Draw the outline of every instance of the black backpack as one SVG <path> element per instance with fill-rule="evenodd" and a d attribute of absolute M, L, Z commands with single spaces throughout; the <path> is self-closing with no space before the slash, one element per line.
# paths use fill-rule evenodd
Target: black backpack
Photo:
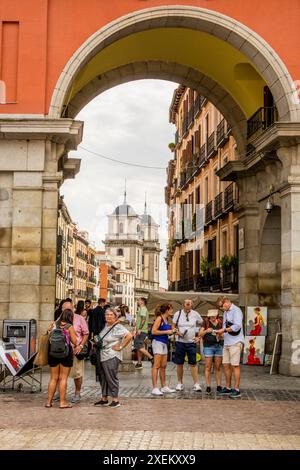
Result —
<path fill-rule="evenodd" d="M 62 359 L 66 358 L 69 354 L 69 346 L 66 341 L 65 335 L 63 329 L 56 325 L 56 327 L 50 332 L 49 339 L 49 355 L 50 355 L 55 358 Z"/>

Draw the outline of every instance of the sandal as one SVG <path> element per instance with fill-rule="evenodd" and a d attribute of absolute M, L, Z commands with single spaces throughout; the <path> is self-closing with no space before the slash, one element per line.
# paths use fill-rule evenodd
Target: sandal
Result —
<path fill-rule="evenodd" d="M 52 404 L 48 404 L 48 403 L 44 406 L 47 408 L 51 408 L 52 406 Z"/>
<path fill-rule="evenodd" d="M 60 409 L 72 408 L 72 406 L 69 402 L 67 405 L 63 406 L 59 406 Z"/>

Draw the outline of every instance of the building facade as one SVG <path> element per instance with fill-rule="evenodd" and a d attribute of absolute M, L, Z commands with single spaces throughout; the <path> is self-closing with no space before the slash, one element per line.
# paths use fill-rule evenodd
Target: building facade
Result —
<path fill-rule="evenodd" d="M 135 300 L 141 296 L 147 296 L 150 291 L 159 289 L 159 270 L 160 246 L 158 232 L 158 225 L 154 220 L 147 212 L 147 208 L 145 203 L 145 209 L 142 215 L 137 214 L 133 208 L 127 204 L 125 192 L 123 204 L 117 206 L 113 213 L 108 216 L 108 232 L 105 238 L 105 249 L 111 258 L 124 257 L 126 269 L 135 273 Z"/>
<path fill-rule="evenodd" d="M 104 299 L 109 303 L 115 304 L 116 288 L 117 283 L 116 274 L 117 269 L 108 253 L 104 251 L 97 251 L 97 260 L 99 269 L 100 297 Z"/>
<path fill-rule="evenodd" d="M 167 176 L 167 185 L 165 189 L 166 202 L 168 206 L 169 242 L 166 259 L 167 263 L 169 290 L 226 291 L 236 291 L 238 287 L 238 219 L 233 210 L 238 202 L 238 191 L 235 183 L 220 180 L 216 173 L 226 164 L 238 158 L 236 145 L 229 126 L 219 111 L 207 100 L 189 88 L 180 85 L 174 93 L 170 109 L 170 122 L 176 125 L 175 144 L 170 146 L 175 157 L 168 163 Z"/>
<path fill-rule="evenodd" d="M 56 282 L 56 301 L 60 301 L 65 298 L 70 297 L 75 304 L 80 300 L 90 299 L 92 301 L 96 301 L 99 295 L 99 283 L 97 269 L 96 249 L 89 241 L 88 232 L 79 230 L 79 229 L 72 219 L 62 197 L 60 196 L 58 216 L 57 243 Z"/>

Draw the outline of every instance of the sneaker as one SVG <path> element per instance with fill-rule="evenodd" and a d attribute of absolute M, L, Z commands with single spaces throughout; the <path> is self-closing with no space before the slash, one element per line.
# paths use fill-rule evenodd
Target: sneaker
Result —
<path fill-rule="evenodd" d="M 195 384 L 194 385 L 192 390 L 198 392 L 202 392 L 201 386 L 197 383 Z"/>
<path fill-rule="evenodd" d="M 228 387 L 224 387 L 218 392 L 221 394 L 231 394 L 232 392 L 232 390 L 227 388 Z"/>
<path fill-rule="evenodd" d="M 174 389 L 172 389 L 167 386 L 166 386 L 162 388 L 161 387 L 161 392 L 164 393 L 173 393 L 177 391 Z"/>
<path fill-rule="evenodd" d="M 54 395 L 53 400 L 55 402 L 59 401 L 60 397 L 59 398 L 59 394 L 57 391 Z"/>
<path fill-rule="evenodd" d="M 178 383 L 176 387 L 176 391 L 183 391 L 184 389 L 184 385 L 182 383 Z"/>
<path fill-rule="evenodd" d="M 144 368 L 143 367 L 142 363 L 137 363 L 135 366 L 136 371 L 137 370 L 140 369 Z"/>
<path fill-rule="evenodd" d="M 234 389 L 231 391 L 230 398 L 236 398 L 241 396 L 240 390 Z"/>
<path fill-rule="evenodd" d="M 109 404 L 108 400 L 102 400 L 101 398 L 101 400 L 95 403 L 94 402 L 94 406 L 109 406 Z"/>
<path fill-rule="evenodd" d="M 121 406 L 119 402 L 118 402 L 112 401 L 114 402 L 111 402 L 108 406 L 112 408 L 116 408 Z"/>
<path fill-rule="evenodd" d="M 206 388 L 206 394 L 209 395 L 211 394 L 211 388 L 212 387 L 208 386 Z"/>
<path fill-rule="evenodd" d="M 72 397 L 71 403 L 76 404 L 80 402 L 81 400 L 81 396 L 76 394 L 73 398 Z"/>
<path fill-rule="evenodd" d="M 158 388 L 154 388 L 151 393 L 152 395 L 159 396 L 163 396 L 163 394 Z"/>
<path fill-rule="evenodd" d="M 222 387 L 221 386 L 217 386 L 217 390 L 216 388 L 217 393 L 222 393 Z"/>

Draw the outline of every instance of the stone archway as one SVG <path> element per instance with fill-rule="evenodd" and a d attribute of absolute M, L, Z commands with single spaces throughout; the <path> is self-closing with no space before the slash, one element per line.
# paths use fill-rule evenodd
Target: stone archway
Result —
<path fill-rule="evenodd" d="M 42 329 L 52 317 L 55 293 L 56 237 L 58 190 L 64 178 L 75 175 L 79 168 L 78 160 L 68 158 L 69 150 L 76 149 L 81 140 L 83 123 L 73 120 L 79 110 L 99 93 L 122 82 L 149 77 L 164 78 L 185 83 L 197 89 L 217 106 L 233 126 L 233 133 L 239 145 L 240 160 L 226 165 L 218 174 L 224 179 L 237 180 L 241 190 L 241 228 L 245 230 L 245 245 L 240 251 L 241 298 L 244 306 L 257 299 L 257 273 L 259 262 L 259 243 L 262 224 L 263 201 L 268 193 L 269 184 L 273 183 L 281 201 L 282 217 L 281 265 L 283 273 L 281 282 L 283 327 L 284 331 L 281 372 L 300 376 L 300 365 L 292 362 L 292 346 L 300 337 L 300 322 L 299 318 L 300 296 L 299 282 L 300 262 L 297 236 L 300 232 L 300 201 L 299 178 L 300 152 L 300 120 L 299 105 L 292 102 L 294 91 L 290 75 L 283 62 L 269 45 L 253 31 L 233 19 L 214 11 L 194 7 L 172 6 L 142 10 L 117 19 L 94 34 L 76 51 L 64 68 L 54 90 L 48 115 L 42 119 L 13 119 L 0 122 L 0 187 L 1 226 L 0 230 L 1 256 L 0 279 L 1 287 L 0 318 L 37 318 Z M 164 57 L 143 56 L 143 46 L 136 56 L 124 63 L 116 62 L 101 70 L 102 84 L 88 65 L 102 63 L 102 53 L 129 40 L 143 37 L 135 35 L 147 33 L 155 34 L 158 30 L 167 36 L 171 45 L 174 31 L 212 41 L 220 41 L 226 49 L 239 57 L 234 65 L 246 63 L 246 68 L 233 69 L 242 75 L 230 75 L 227 84 L 218 78 L 215 70 L 203 71 L 197 62 L 174 59 L 169 49 Z M 251 115 L 251 102 L 243 96 L 242 89 L 258 103 L 257 87 L 252 80 L 243 87 L 237 85 L 245 72 L 270 87 L 278 113 L 278 121 L 261 135 L 251 141 L 252 155 L 246 154 L 246 121 Z M 258 184 L 258 174 L 264 183 Z M 276 175 L 271 174 L 275 167 Z"/>

